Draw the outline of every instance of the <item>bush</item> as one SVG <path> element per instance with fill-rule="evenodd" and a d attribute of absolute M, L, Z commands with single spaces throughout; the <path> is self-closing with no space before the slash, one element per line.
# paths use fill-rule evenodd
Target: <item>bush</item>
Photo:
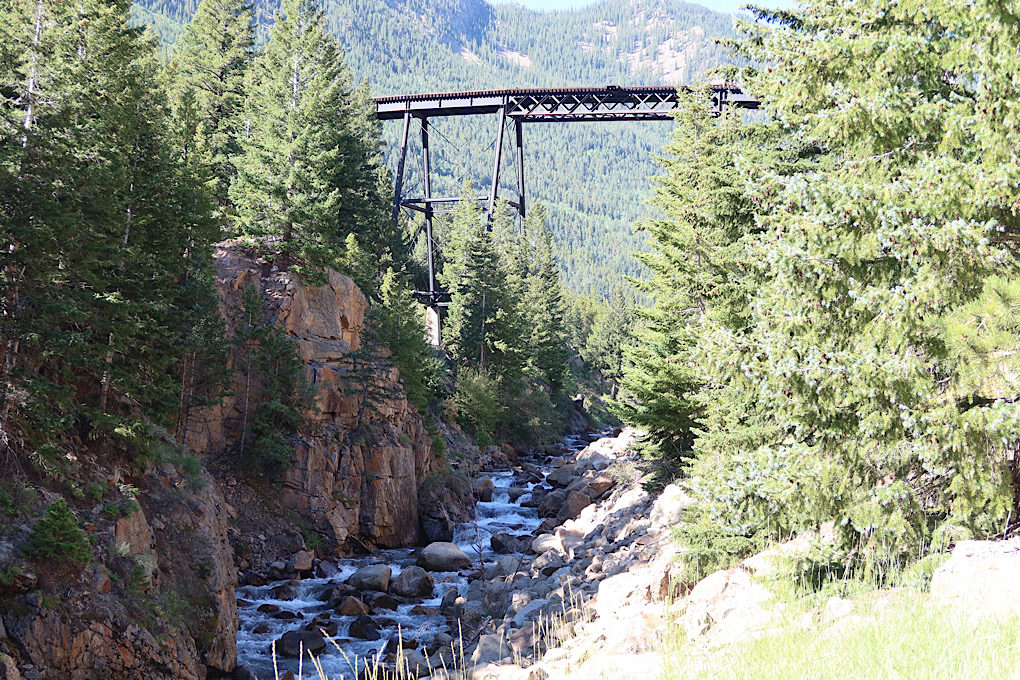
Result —
<path fill-rule="evenodd" d="M 531 446 L 557 441 L 565 428 L 566 422 L 564 415 L 564 401 L 573 409 L 573 405 L 569 401 L 561 400 L 559 405 L 554 403 L 546 385 L 535 378 L 523 380 L 517 392 L 508 394 L 505 398 L 504 411 L 509 417 L 506 426 L 509 441 Z"/>
<path fill-rule="evenodd" d="M 43 518 L 35 525 L 26 552 L 35 555 L 61 562 L 86 563 L 91 560 L 91 548 L 86 536 L 63 498 L 57 498 L 48 508 Z"/>
<path fill-rule="evenodd" d="M 499 378 L 494 376 L 484 369 L 464 368 L 458 372 L 456 391 L 454 397 L 460 425 L 477 438 L 480 446 L 486 441 L 491 442 L 491 436 L 500 420 L 502 410 L 499 399 L 500 383 Z"/>

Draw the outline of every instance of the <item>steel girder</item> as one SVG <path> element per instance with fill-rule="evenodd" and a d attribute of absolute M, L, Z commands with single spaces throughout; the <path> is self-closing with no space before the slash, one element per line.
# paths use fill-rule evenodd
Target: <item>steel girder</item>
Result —
<path fill-rule="evenodd" d="M 404 95 L 375 98 L 377 118 L 381 120 L 403 120 L 392 217 L 395 225 L 402 207 L 424 213 L 428 264 L 428 290 L 415 292 L 421 302 L 433 308 L 448 304 L 449 294 L 437 288 L 434 259 L 433 218 L 435 214 L 451 212 L 453 204 L 461 200 L 486 201 L 486 215 L 491 220 L 496 201 L 505 126 L 508 120 L 513 122 L 517 176 L 517 201 L 508 202 L 522 223 L 526 213 L 523 144 L 523 122 L 583 122 L 662 121 L 671 120 L 680 102 L 680 92 L 689 92 L 691 88 L 663 86 L 610 86 L 604 87 L 513 89 Z M 497 114 L 499 119 L 490 188 L 487 195 L 432 197 L 429 143 L 429 117 Z M 421 129 L 425 195 L 420 198 L 403 198 L 403 182 L 411 118 L 418 118 Z M 718 114 L 727 106 L 757 110 L 760 102 L 729 83 L 713 85 L 713 113 Z"/>

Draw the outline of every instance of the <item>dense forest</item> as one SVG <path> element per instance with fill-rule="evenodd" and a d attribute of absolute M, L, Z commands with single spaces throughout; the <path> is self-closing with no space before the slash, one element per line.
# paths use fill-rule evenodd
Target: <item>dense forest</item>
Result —
<path fill-rule="evenodd" d="M 683 477 L 698 505 L 681 531 L 701 574 L 790 536 L 832 521 L 840 541 L 814 566 L 832 579 L 855 575 L 892 585 L 902 578 L 924 584 L 927 559 L 962 538 L 1006 536 L 1015 529 L 1019 486 L 1015 451 L 1020 430 L 1016 385 L 1016 230 L 1019 205 L 1016 147 L 1015 45 L 1020 23 L 996 4 L 882 3 L 863 15 L 852 5 L 818 3 L 808 12 L 761 12 L 736 49 L 769 69 L 745 71 L 748 88 L 766 101 L 773 121 L 743 125 L 731 115 L 709 118 L 702 98 L 693 98 L 667 146 L 656 200 L 667 217 L 644 224 L 654 247 L 642 258 L 654 274 L 643 286 L 656 301 L 627 354 L 623 416 L 647 432 L 645 447 L 666 478 Z"/>
<path fill-rule="evenodd" d="M 246 411 L 239 458 L 269 465 L 289 464 L 288 440 L 311 403 L 296 352 L 263 318 L 263 301 L 251 290 L 242 297 L 243 324 L 227 332 L 211 284 L 211 246 L 226 238 L 317 285 L 328 267 L 351 276 L 372 302 L 365 360 L 396 365 L 410 399 L 420 412 L 460 423 L 480 440 L 548 441 L 564 428 L 564 409 L 570 406 L 565 324 L 570 312 L 553 257 L 552 235 L 540 203 L 519 229 L 502 206 L 493 225 L 469 205 L 445 223 L 442 280 L 452 294 L 444 356 L 425 343 L 423 315 L 410 294 L 418 270 L 412 243 L 389 218 L 390 175 L 382 164 L 381 132 L 365 87 L 357 85 L 315 2 L 288 0 L 276 14 L 265 39 L 260 40 L 252 6 L 240 0 L 206 0 L 181 34 L 169 61 L 161 63 L 156 42 L 127 24 L 128 3 L 95 3 L 82 11 L 44 4 L 17 3 L 5 25 L 4 233 L 10 252 L 4 263 L 2 424 L 6 449 L 29 458 L 42 472 L 63 470 L 52 458 L 86 429 L 90 438 L 144 448 L 161 437 L 186 442 L 192 405 L 214 403 L 223 393 L 231 364 L 242 365 L 265 386 L 250 419 Z M 579 347 L 610 318 L 602 308 L 577 323 Z M 84 38 L 64 30 L 78 25 Z"/>
<path fill-rule="evenodd" d="M 689 83 L 707 71 L 729 61 L 724 50 L 713 39 L 735 37 L 733 17 L 687 3 L 668 0 L 645 0 L 639 3 L 602 2 L 569 12 L 537 13 L 513 4 L 490 5 L 482 0 L 454 0 L 388 3 L 381 0 L 332 0 L 323 4 L 325 26 L 339 39 L 355 81 L 367 80 L 375 96 L 421 92 L 574 85 Z M 651 156 L 661 148 L 670 128 L 664 123 L 529 125 L 525 131 L 525 173 L 529 194 L 546 206 L 556 254 L 568 287 L 577 292 L 592 292 L 605 299 L 613 294 L 621 274 L 640 275 L 643 268 L 628 253 L 643 247 L 644 239 L 633 232 L 633 223 L 651 214 L 647 204 L 652 195 L 646 179 L 658 171 Z M 465 180 L 486 187 L 491 169 L 496 120 L 482 119 L 432 121 L 433 189 L 454 196 Z M 193 0 L 142 0 L 134 5 L 135 20 L 155 27 L 169 53 L 198 3 Z M 412 133 L 406 185 L 408 191 L 421 193 L 420 140 Z M 259 36 L 271 25 L 273 2 L 254 3 Z M 516 170 L 508 153 L 502 170 L 504 196 L 512 196 Z M 391 169 L 396 166 L 392 151 L 399 133 L 398 121 L 383 127 Z"/>

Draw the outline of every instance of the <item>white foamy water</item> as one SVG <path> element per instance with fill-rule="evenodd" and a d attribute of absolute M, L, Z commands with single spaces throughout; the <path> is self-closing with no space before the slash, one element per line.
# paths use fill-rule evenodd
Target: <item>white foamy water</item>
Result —
<path fill-rule="evenodd" d="M 415 603 L 399 605 L 397 611 L 369 614 L 382 625 L 380 641 L 365 641 L 351 638 L 346 634 L 355 617 L 336 615 L 325 600 L 332 587 L 346 581 L 358 569 L 369 564 L 388 564 L 394 579 L 401 570 L 415 563 L 415 549 L 378 551 L 368 556 L 334 561 L 340 574 L 331 578 L 304 579 L 296 584 L 297 598 L 290 600 L 279 600 L 273 592 L 273 588 L 289 583 L 280 581 L 259 587 L 245 586 L 237 589 L 240 626 L 237 639 L 238 664 L 247 666 L 259 680 L 271 680 L 275 677 L 270 645 L 287 631 L 302 629 L 317 617 L 326 618 L 337 626 L 337 635 L 327 642 L 327 648 L 318 658 L 330 680 L 356 680 L 357 670 L 366 658 L 381 657 L 388 643 L 399 638 L 416 640 L 419 646 L 430 643 L 438 632 L 454 634 L 444 616 L 424 616 L 411 614 Z M 490 537 L 498 533 L 529 537 L 542 523 L 535 509 L 520 506 L 531 494 L 526 494 L 514 502 L 510 501 L 508 489 L 515 484 L 513 470 L 482 473 L 492 479 L 495 487 L 491 502 L 478 502 L 476 512 L 477 520 L 456 526 L 453 541 L 477 562 L 480 548 L 482 560 L 489 565 L 499 556 L 491 550 Z M 437 609 L 449 589 L 457 589 L 460 595 L 466 594 L 468 579 L 456 572 L 444 573 L 432 572 L 436 587 L 432 597 L 420 601 L 423 606 Z M 277 667 L 281 676 L 290 669 L 298 676 L 299 664 L 298 659 L 286 659 L 277 655 Z M 572 452 L 582 449 L 588 440 L 581 436 L 566 437 L 564 443 Z M 307 657 L 303 669 L 304 680 L 318 678 Z M 276 614 L 257 610 L 265 604 L 280 608 Z M 519 483 L 522 488 L 532 489 L 535 483 Z M 275 618 L 284 613 L 294 614 L 294 618 Z"/>

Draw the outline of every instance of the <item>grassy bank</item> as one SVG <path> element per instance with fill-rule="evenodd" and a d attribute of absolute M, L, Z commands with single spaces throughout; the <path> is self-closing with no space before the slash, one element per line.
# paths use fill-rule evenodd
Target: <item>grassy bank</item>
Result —
<path fill-rule="evenodd" d="M 857 600 L 857 614 L 829 622 L 819 621 L 820 616 L 804 608 L 786 607 L 781 623 L 761 637 L 712 650 L 699 649 L 678 633 L 666 642 L 663 652 L 663 677 L 667 680 L 735 680 L 740 679 L 775 680 L 848 678 L 930 680 L 1020 678 L 1020 621 L 1017 617 L 1001 620 L 968 616 L 958 608 L 933 602 L 927 594 L 912 590 L 879 591 Z"/>

